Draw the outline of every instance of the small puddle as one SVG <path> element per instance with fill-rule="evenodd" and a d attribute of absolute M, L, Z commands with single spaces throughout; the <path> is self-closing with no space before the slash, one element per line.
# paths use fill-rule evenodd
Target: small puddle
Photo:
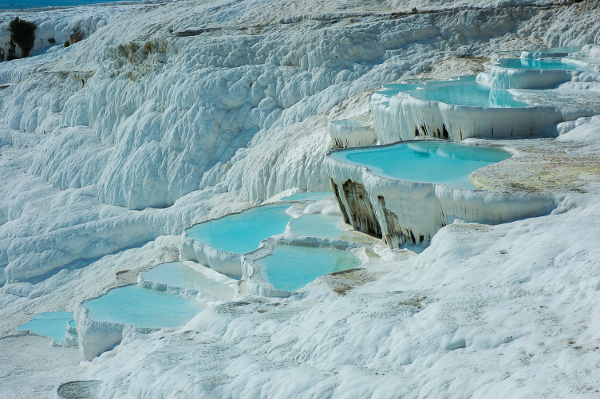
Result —
<path fill-rule="evenodd" d="M 65 334 L 67 331 L 67 325 L 73 318 L 73 312 L 61 311 L 56 312 L 47 312 L 36 314 L 25 324 L 18 327 L 18 331 L 29 331 L 52 338 L 57 345 L 61 345 L 64 344 L 65 338 Z"/>

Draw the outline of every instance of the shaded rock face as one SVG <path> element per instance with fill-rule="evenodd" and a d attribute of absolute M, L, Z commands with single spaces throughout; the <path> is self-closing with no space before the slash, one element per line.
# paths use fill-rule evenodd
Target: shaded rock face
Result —
<path fill-rule="evenodd" d="M 72 33 L 70 34 L 69 38 L 69 42 L 70 44 L 74 44 L 84 39 L 84 35 L 82 31 L 78 29 L 74 29 Z"/>
<path fill-rule="evenodd" d="M 398 248 L 405 244 L 411 245 L 425 243 L 429 243 L 430 239 L 430 235 L 419 234 L 415 235 L 410 229 L 404 228 L 400 225 L 398 215 L 386 207 L 385 199 L 382 195 L 378 195 L 376 203 L 372 203 L 371 199 L 363 184 L 355 182 L 349 179 L 341 186 L 336 184 L 331 180 L 332 189 L 341 210 L 345 222 L 351 224 L 355 229 L 382 239 L 386 244 L 392 248 Z"/>
<path fill-rule="evenodd" d="M 349 220 L 355 229 L 374 236 L 381 238 L 382 236 L 381 228 L 377 219 L 373 206 L 370 201 L 369 196 L 363 184 L 355 182 L 351 180 L 347 180 L 342 186 L 342 190 L 336 189 L 336 198 L 343 197 L 342 201 L 338 200 L 340 204 L 340 208 L 345 208 L 344 214 L 344 218 Z"/>
<path fill-rule="evenodd" d="M 403 228 L 399 223 L 398 215 L 390 210 L 385 205 L 385 198 L 380 195 L 377 198 L 377 209 L 379 216 L 379 220 L 382 227 L 382 237 L 385 243 L 392 248 L 398 248 L 405 244 L 411 245 L 424 243 L 425 242 L 429 243 L 430 237 L 423 234 L 417 234 L 417 236 L 409 229 Z"/>

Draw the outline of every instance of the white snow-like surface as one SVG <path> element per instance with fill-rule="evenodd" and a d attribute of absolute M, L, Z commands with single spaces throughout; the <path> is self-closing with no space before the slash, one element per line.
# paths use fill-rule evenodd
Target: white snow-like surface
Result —
<path fill-rule="evenodd" d="M 322 163 L 333 143 L 327 128 L 328 121 L 344 119 L 368 120 L 370 95 L 384 84 L 415 78 L 447 78 L 485 69 L 494 52 L 600 43 L 600 21 L 597 3 L 559 4 L 543 1 L 453 1 L 341 2 L 245 0 L 238 2 L 190 0 L 138 6 L 92 6 L 40 12 L 26 18 L 44 20 L 44 35 L 64 35 L 80 22 L 93 34 L 69 48 L 35 49 L 35 57 L 0 63 L 0 336 L 10 335 L 35 312 L 69 310 L 114 286 L 117 271 L 139 272 L 157 264 L 178 260 L 182 231 L 193 224 L 249 208 L 288 190 L 326 191 L 330 184 Z M 307 286 L 303 298 L 271 299 L 248 296 L 208 308 L 181 329 L 127 335 L 115 349 L 77 367 L 58 355 L 36 382 L 34 368 L 12 368 L 0 385 L 0 397 L 54 397 L 62 378 L 103 380 L 99 397 L 394 397 L 482 397 L 597 396 L 600 340 L 598 247 L 600 206 L 597 163 L 600 126 L 596 118 L 578 119 L 577 110 L 597 99 L 598 71 L 590 70 L 562 85 L 540 104 L 564 95 L 570 99 L 570 122 L 558 127 L 557 145 L 568 143 L 592 160 L 573 178 L 583 181 L 581 192 L 570 191 L 552 214 L 493 226 L 457 222 L 441 229 L 426 249 L 392 251 L 377 243 L 370 246 L 364 271 L 322 277 Z M 19 351 L 19 338 L 1 339 L 14 360 L 44 359 L 43 342 L 26 341 L 35 351 Z M 587 46 L 587 57 L 598 57 L 597 47 Z"/>
<path fill-rule="evenodd" d="M 60 49 L 72 33 L 74 29 L 78 29 L 86 38 L 98 29 L 114 21 L 124 13 L 134 8 L 141 7 L 134 5 L 107 5 L 100 6 L 88 6 L 64 8 L 56 8 L 49 10 L 18 10 L 0 11 L 0 48 L 5 56 L 0 57 L 0 62 L 6 59 L 10 45 L 10 33 L 8 29 L 9 23 L 16 17 L 36 24 L 34 47 L 31 51 L 31 55 L 40 54 L 54 46 L 53 51 Z M 20 52 L 18 46 L 16 56 L 20 57 Z M 54 44 L 47 40 L 54 39 Z"/>
<path fill-rule="evenodd" d="M 349 119 L 350 120 L 342 120 L 330 121 L 328 125 L 329 134 L 338 148 L 343 148 L 361 146 L 366 146 L 374 144 L 377 140 L 376 132 L 366 123 L 361 121 Z"/>

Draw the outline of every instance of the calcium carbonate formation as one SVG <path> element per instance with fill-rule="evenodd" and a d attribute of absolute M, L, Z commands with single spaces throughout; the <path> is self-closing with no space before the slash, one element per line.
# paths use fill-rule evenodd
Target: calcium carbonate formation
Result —
<path fill-rule="evenodd" d="M 243 0 L 229 4 L 193 1 L 84 7 L 26 14 L 40 26 L 32 57 L 0 64 L 0 293 L 2 331 L 40 334 L 54 339 L 54 345 L 77 346 L 90 380 L 61 384 L 58 397 L 69 397 L 69 392 L 110 397 L 230 396 L 253 397 L 405 396 L 476 397 L 499 391 L 514 396 L 545 396 L 565 393 L 594 394 L 598 327 L 590 317 L 598 302 L 596 226 L 600 118 L 600 47 L 596 46 L 600 25 L 597 5 L 540 1 L 511 4 L 413 1 L 369 2 L 282 2 Z M 2 336 L 0 356 L 9 357 L 23 348 L 6 345 L 24 337 Z M 60 45 L 75 28 L 87 38 L 68 47 Z M 45 308 L 75 309 L 55 323 Z M 3 21 L 0 25 L 0 55 L 10 44 Z M 562 152 L 545 152 L 536 142 L 560 146 Z M 577 158 L 566 172 L 562 160 Z M 536 50 L 540 38 L 551 49 Z M 29 324 L 42 319 L 40 331 Z M 9 374 L 0 391 L 13 381 Z M 5 22 L 17 15 L 7 10 Z"/>

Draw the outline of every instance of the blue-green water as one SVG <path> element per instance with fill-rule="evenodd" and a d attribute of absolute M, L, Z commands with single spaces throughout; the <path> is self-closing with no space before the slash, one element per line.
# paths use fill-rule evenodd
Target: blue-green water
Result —
<path fill-rule="evenodd" d="M 561 60 L 551 59 L 536 59 L 514 58 L 504 58 L 497 61 L 497 66 L 506 68 L 519 69 L 546 70 L 574 70 L 580 67 L 577 63 L 569 62 L 562 62 Z"/>
<path fill-rule="evenodd" d="M 232 299 L 235 295 L 233 288 L 225 284 L 212 279 L 182 263 L 175 262 L 158 265 L 144 274 L 144 280 L 151 282 L 166 284 L 174 287 L 178 287 L 193 290 L 200 291 L 218 298 L 225 299 Z"/>
<path fill-rule="evenodd" d="M 196 301 L 164 292 L 141 288 L 135 284 L 111 290 L 105 295 L 87 302 L 83 305 L 89 310 L 89 316 L 94 320 L 121 323 L 143 328 L 151 328 L 174 327 L 184 324 L 203 310 Z"/>
<path fill-rule="evenodd" d="M 276 245 L 272 254 L 255 262 L 261 267 L 264 278 L 277 289 L 288 291 L 296 291 L 322 275 L 353 268 L 360 266 L 361 262 L 354 254 L 345 251 L 321 248 L 285 245 Z"/>
<path fill-rule="evenodd" d="M 427 85 L 417 89 L 403 91 L 406 93 L 418 99 L 429 101 L 437 101 L 447 104 L 491 108 L 516 108 L 527 107 L 528 104 L 517 101 L 513 98 L 512 94 L 506 90 L 492 89 L 489 87 L 473 81 L 453 81 L 442 84 Z"/>
<path fill-rule="evenodd" d="M 469 188 L 475 187 L 468 181 L 469 175 L 477 169 L 510 158 L 511 154 L 501 149 L 476 147 L 447 142 L 439 142 L 423 141 L 419 142 L 400 143 L 390 146 L 355 149 L 334 152 L 330 155 L 335 159 L 366 166 L 376 174 L 381 176 L 413 181 L 433 183 L 445 183 L 456 187 Z"/>
<path fill-rule="evenodd" d="M 229 215 L 220 219 L 210 221 L 196 225 L 186 230 L 188 236 L 222 251 L 241 254 L 250 252 L 258 248 L 259 242 L 273 235 L 285 233 L 286 226 L 291 217 L 284 212 L 290 205 L 282 205 L 264 206 L 251 209 L 238 214 Z"/>
<path fill-rule="evenodd" d="M 111 3 L 123 0 L 17 0 L 19 1 L 12 0 L 4 0 L 0 2 L 0 10 L 17 9 L 43 8 L 54 7 L 67 7 L 85 5 L 104 3 Z M 137 0 L 133 0 L 132 2 L 139 1 Z M 130 0 L 126 2 L 131 2 Z"/>
<path fill-rule="evenodd" d="M 401 92 L 406 93 L 415 98 L 427 101 L 435 101 L 453 105 L 458 105 L 491 108 L 520 108 L 529 106 L 522 102 L 516 101 L 511 93 L 506 90 L 494 89 L 476 82 L 476 75 L 470 76 L 462 76 L 458 80 L 429 82 L 425 84 L 393 84 L 385 85 L 378 94 L 390 97 Z"/>
<path fill-rule="evenodd" d="M 282 198 L 282 201 L 317 201 L 329 198 L 333 196 L 333 192 L 305 192 L 294 194 L 288 197 Z"/>
<path fill-rule="evenodd" d="M 67 323 L 73 319 L 73 312 L 61 311 L 57 312 L 46 312 L 37 314 L 32 317 L 29 322 L 18 327 L 19 332 L 20 331 L 30 330 L 32 332 L 52 338 L 56 344 L 60 344 L 64 341 Z"/>
<path fill-rule="evenodd" d="M 325 238 L 334 239 L 341 239 L 341 235 L 345 232 L 339 227 L 339 223 L 343 220 L 341 218 L 328 216 L 318 213 L 320 214 L 306 214 L 290 222 L 291 229 L 294 234 L 304 236 Z"/>

